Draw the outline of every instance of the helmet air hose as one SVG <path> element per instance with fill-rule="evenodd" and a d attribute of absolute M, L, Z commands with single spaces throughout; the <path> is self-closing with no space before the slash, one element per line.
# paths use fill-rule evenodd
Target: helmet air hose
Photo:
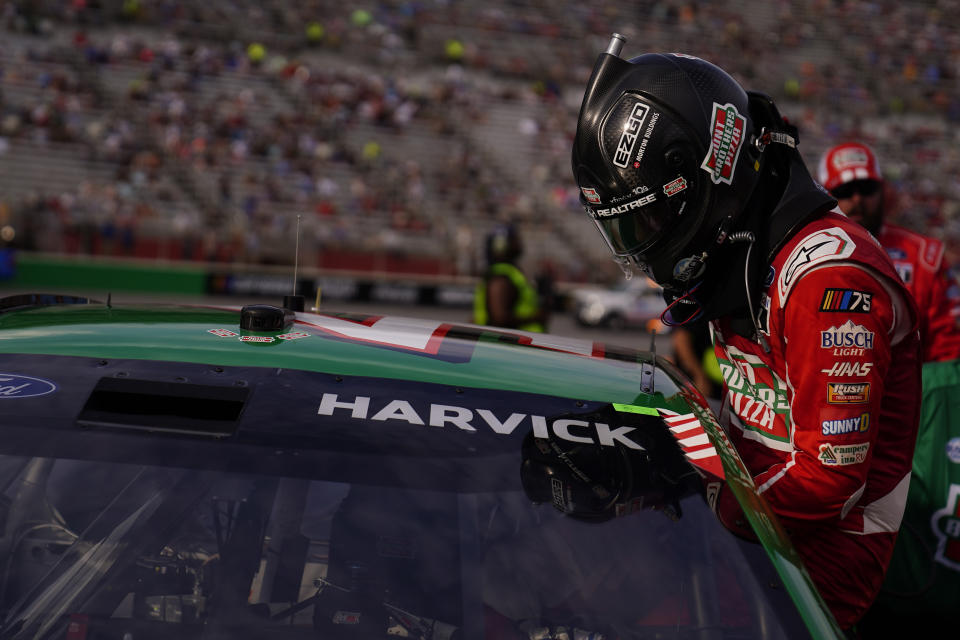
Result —
<path fill-rule="evenodd" d="M 757 341 L 766 353 L 770 353 L 770 348 L 769 344 L 761 332 L 756 314 L 755 315 L 749 281 L 749 268 L 751 251 L 756 239 L 754 234 L 749 231 L 740 231 L 729 234 L 726 241 L 732 243 L 745 242 L 749 242 L 746 253 L 744 271 L 744 282 L 747 301 L 750 315 L 754 328 Z"/>

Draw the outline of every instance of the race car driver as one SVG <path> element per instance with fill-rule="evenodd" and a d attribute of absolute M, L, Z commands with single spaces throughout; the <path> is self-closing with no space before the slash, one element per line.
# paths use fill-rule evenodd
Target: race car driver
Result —
<path fill-rule="evenodd" d="M 818 166 L 818 180 L 837 199 L 840 209 L 849 217 L 867 228 L 887 252 L 901 278 L 914 298 L 920 313 L 920 327 L 923 344 L 923 358 L 924 362 L 950 360 L 960 357 L 960 297 L 948 274 L 949 266 L 944 258 L 944 244 L 940 241 L 887 221 L 888 193 L 874 151 L 867 144 L 848 142 L 830 148 L 821 156 Z"/>
<path fill-rule="evenodd" d="M 585 91 L 572 152 L 572 167 L 585 209 L 623 269 L 641 271 L 663 287 L 670 304 L 664 318 L 677 325 L 699 318 L 710 320 L 726 393 L 723 420 L 758 488 L 781 518 L 816 585 L 842 627 L 852 628 L 876 596 L 893 549 L 903 511 L 918 421 L 920 372 L 917 310 L 889 259 L 865 229 L 834 210 L 836 203 L 811 177 L 796 148 L 798 132 L 785 121 L 767 95 L 747 92 L 723 70 L 701 59 L 679 54 L 646 54 L 627 61 L 619 56 L 624 38 L 615 34 L 606 52 L 599 57 Z M 710 500 L 722 521 L 735 530 L 738 508 L 728 487 L 722 487 Z"/>

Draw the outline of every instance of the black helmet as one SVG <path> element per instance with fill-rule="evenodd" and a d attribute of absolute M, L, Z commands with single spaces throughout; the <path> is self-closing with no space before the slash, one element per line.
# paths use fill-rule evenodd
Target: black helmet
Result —
<path fill-rule="evenodd" d="M 732 77 L 716 66 L 699 58 L 678 54 L 646 54 L 627 61 L 617 56 L 624 40 L 616 33 L 607 51 L 599 56 L 583 98 L 572 154 L 573 172 L 581 192 L 581 201 L 625 270 L 633 262 L 667 290 L 690 291 L 702 278 L 708 260 L 740 218 L 759 181 L 762 170 L 762 145 L 756 143 L 762 133 L 751 118 L 748 94 Z"/>

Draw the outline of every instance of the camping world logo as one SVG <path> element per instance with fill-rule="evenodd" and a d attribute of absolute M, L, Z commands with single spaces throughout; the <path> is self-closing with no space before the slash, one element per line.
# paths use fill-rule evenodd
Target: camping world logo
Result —
<path fill-rule="evenodd" d="M 960 504 L 957 503 L 960 496 L 960 485 L 951 483 L 946 507 L 934 512 L 930 521 L 933 532 L 938 537 L 938 544 L 935 556 L 935 561 L 955 571 L 960 571 Z"/>
<path fill-rule="evenodd" d="M 730 102 L 723 106 L 713 102 L 713 112 L 710 130 L 711 138 L 710 148 L 700 167 L 710 174 L 712 181 L 716 184 L 724 183 L 731 184 L 734 171 L 744 138 L 746 120 Z"/>

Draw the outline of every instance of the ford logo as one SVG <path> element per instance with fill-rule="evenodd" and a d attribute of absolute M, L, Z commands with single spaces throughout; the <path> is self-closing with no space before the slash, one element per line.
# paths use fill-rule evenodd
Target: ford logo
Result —
<path fill-rule="evenodd" d="M 46 395 L 58 389 L 55 384 L 47 380 L 26 376 L 14 374 L 0 373 L 0 399 L 32 397 Z"/>

